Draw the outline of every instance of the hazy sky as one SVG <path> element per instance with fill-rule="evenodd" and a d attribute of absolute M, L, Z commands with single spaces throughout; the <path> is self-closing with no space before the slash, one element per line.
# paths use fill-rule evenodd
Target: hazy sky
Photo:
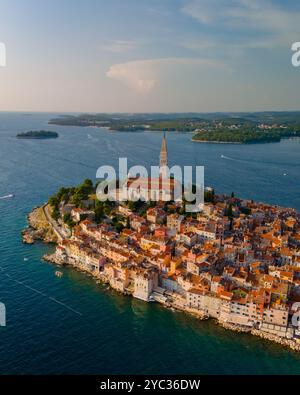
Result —
<path fill-rule="evenodd" d="M 7 67 L 0 67 L 0 111 L 38 111 L 143 112 L 289 110 L 300 110 L 300 69 L 291 65 L 291 43 L 300 40 L 300 0 L 102 0 L 0 0 L 0 42 L 5 43 L 7 55 Z"/>

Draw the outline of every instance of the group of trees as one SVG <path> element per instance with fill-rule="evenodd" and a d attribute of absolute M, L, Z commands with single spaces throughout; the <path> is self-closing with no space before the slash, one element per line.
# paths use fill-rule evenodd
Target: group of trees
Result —
<path fill-rule="evenodd" d="M 74 190 L 72 194 L 71 203 L 75 204 L 77 208 L 78 207 L 83 208 L 84 201 L 89 199 L 89 196 L 94 193 L 95 193 L 95 189 L 93 183 L 90 179 L 86 179 L 85 181 L 76 188 L 74 188 Z"/>
<path fill-rule="evenodd" d="M 49 198 L 48 203 L 52 208 L 52 215 L 53 219 L 57 221 L 59 219 L 60 215 L 59 207 L 61 202 L 66 200 L 68 197 L 71 189 L 62 187 L 57 193 Z"/>
<path fill-rule="evenodd" d="M 204 192 L 204 202 L 208 203 L 212 203 L 214 201 L 215 193 L 214 189 L 212 188 L 208 189 L 207 188 Z"/>
<path fill-rule="evenodd" d="M 56 138 L 59 136 L 57 132 L 48 131 L 44 130 L 40 130 L 38 131 L 32 131 L 24 132 L 17 134 L 17 138 L 33 138 L 31 139 L 40 138 Z"/>
<path fill-rule="evenodd" d="M 196 134 L 193 138 L 193 140 L 198 141 L 224 142 L 245 143 L 250 143 L 279 142 L 283 138 L 295 136 L 300 136 L 300 129 L 281 129 L 261 130 L 257 130 L 253 127 L 254 128 L 244 128 L 241 130 L 217 129 L 209 131 L 201 131 Z"/>
<path fill-rule="evenodd" d="M 52 215 L 53 219 L 58 220 L 60 215 L 59 207 L 61 203 L 67 204 L 68 203 L 72 203 L 76 205 L 76 207 L 83 207 L 83 201 L 88 199 L 90 194 L 94 193 L 95 189 L 91 180 L 87 178 L 84 182 L 77 187 L 72 187 L 68 188 L 64 187 L 61 187 L 58 192 L 49 198 L 48 202 L 52 209 Z M 64 217 L 64 222 L 71 226 L 74 224 L 71 219 L 68 215 Z"/>
<path fill-rule="evenodd" d="M 73 220 L 72 221 L 71 215 L 70 213 L 66 213 L 63 217 L 63 222 L 68 225 L 68 227 L 72 229 L 76 224 Z"/>
<path fill-rule="evenodd" d="M 96 200 L 95 205 L 95 220 L 98 224 L 99 223 L 106 217 L 108 217 L 112 215 L 113 207 L 114 209 L 115 205 L 114 202 L 107 201 L 101 202 L 103 201 Z"/>

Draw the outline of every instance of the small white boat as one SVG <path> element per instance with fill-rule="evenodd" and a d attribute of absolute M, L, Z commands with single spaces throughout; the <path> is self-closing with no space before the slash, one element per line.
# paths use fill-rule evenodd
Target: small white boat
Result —
<path fill-rule="evenodd" d="M 13 198 L 16 196 L 14 194 L 10 194 L 8 195 L 7 195 L 0 197 L 1 200 Z"/>
<path fill-rule="evenodd" d="M 30 259 L 27 258 L 25 256 L 23 260 L 26 262 Z"/>
<path fill-rule="evenodd" d="M 155 298 L 151 295 L 148 300 L 148 302 L 156 302 Z"/>
<path fill-rule="evenodd" d="M 61 278 L 63 275 L 63 273 L 59 271 L 56 271 L 55 273 L 56 277 Z"/>

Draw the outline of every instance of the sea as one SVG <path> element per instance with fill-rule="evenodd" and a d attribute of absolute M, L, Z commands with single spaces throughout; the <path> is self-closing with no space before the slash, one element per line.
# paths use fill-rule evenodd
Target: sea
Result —
<path fill-rule="evenodd" d="M 75 186 L 87 178 L 96 179 L 96 171 L 102 165 L 118 166 L 118 157 L 127 157 L 129 165 L 157 166 L 162 138 L 161 132 L 111 132 L 103 128 L 67 127 L 48 125 L 48 120 L 59 115 L 50 113 L 0 113 L 0 197 L 14 193 L 14 199 L 0 199 L 0 304 L 0 310 L 6 307 L 6 326 L 0 326 L 0 374 L 7 374 L 245 374 L 300 374 L 300 354 L 270 342 L 245 334 L 237 334 L 219 327 L 212 321 L 201 321 L 184 313 L 169 310 L 157 304 L 144 302 L 121 295 L 96 282 L 88 276 L 71 268 L 62 268 L 63 277 L 55 276 L 56 267 L 41 260 L 42 255 L 53 251 L 53 246 L 40 243 L 31 246 L 22 244 L 21 231 L 27 225 L 26 216 L 34 207 L 42 204 L 62 186 Z M 277 143 L 245 145 L 192 143 L 190 133 L 173 133 L 167 135 L 169 165 L 197 165 L 205 167 L 205 185 L 214 187 L 217 193 L 234 193 L 239 197 L 300 209 L 300 139 L 287 139 Z M 16 133 L 42 129 L 57 131 L 60 138 L 49 140 L 17 140 Z"/>

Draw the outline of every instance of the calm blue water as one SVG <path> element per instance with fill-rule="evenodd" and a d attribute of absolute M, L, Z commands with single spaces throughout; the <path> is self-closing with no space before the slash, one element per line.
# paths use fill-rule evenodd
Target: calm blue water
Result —
<path fill-rule="evenodd" d="M 95 179 L 96 169 L 103 164 L 115 164 L 119 156 L 131 157 L 130 164 L 157 165 L 162 135 L 158 133 L 110 133 L 104 130 L 73 127 L 47 126 L 47 120 L 57 114 L 36 114 L 29 116 L 12 113 L 0 113 L 0 196 L 15 192 L 15 199 L 0 201 L 0 301 L 6 304 L 7 312 L 7 328 L 0 327 L 0 373 L 89 373 L 93 374 L 110 373 L 137 373 L 260 374 L 300 373 L 300 355 L 276 345 L 245 335 L 239 335 L 223 330 L 211 322 L 201 322 L 184 314 L 169 311 L 158 305 L 148 304 L 126 297 L 121 296 L 96 284 L 92 279 L 71 269 L 64 269 L 64 276 L 60 279 L 54 276 L 55 266 L 42 262 L 40 257 L 52 248 L 41 244 L 26 246 L 21 243 L 20 232 L 26 224 L 26 216 L 32 207 L 42 203 L 61 186 L 77 184 L 87 177 Z M 230 193 L 234 191 L 241 196 L 300 209 L 300 140 L 289 140 L 267 145 L 223 145 L 190 143 L 190 135 L 177 133 L 168 136 L 169 159 L 171 164 L 205 165 L 206 184 L 215 186 L 217 191 Z M 43 141 L 14 139 L 17 132 L 43 128 L 60 132 L 60 139 Z"/>

